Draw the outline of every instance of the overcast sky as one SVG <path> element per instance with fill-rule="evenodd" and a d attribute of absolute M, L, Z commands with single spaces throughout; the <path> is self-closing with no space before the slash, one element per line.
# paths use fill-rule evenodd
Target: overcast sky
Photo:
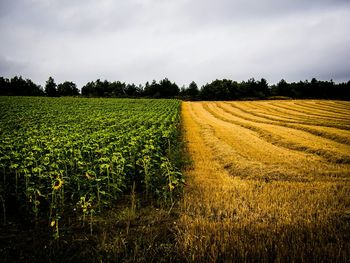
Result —
<path fill-rule="evenodd" d="M 337 82 L 350 80 L 350 0 L 149 0 L 0 0 L 0 76 L 11 77 L 15 75 L 21 75 L 43 85 L 49 76 L 53 76 L 57 83 L 67 80 L 74 81 L 80 87 L 90 81 L 98 79 L 118 80 L 138 84 L 167 77 L 179 85 L 187 85 L 193 80 L 202 85 L 215 79 L 228 78 L 240 81 L 253 77 L 257 79 L 264 77 L 271 83 L 277 83 L 282 77 L 288 81 L 295 81 L 316 78 L 326 80 L 332 79 Z"/>

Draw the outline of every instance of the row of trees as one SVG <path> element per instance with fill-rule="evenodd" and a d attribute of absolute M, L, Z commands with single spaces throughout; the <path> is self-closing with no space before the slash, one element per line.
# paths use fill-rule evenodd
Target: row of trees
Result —
<path fill-rule="evenodd" d="M 29 79 L 25 79 L 16 76 L 10 79 L 0 77 L 0 95 L 7 96 L 48 96 L 52 97 L 63 96 L 75 96 L 80 95 L 79 91 L 75 83 L 68 81 L 66 81 L 57 85 L 52 77 L 49 77 L 44 88 L 34 83 Z"/>
<path fill-rule="evenodd" d="M 141 85 L 137 86 L 134 84 L 129 84 L 123 83 L 119 81 L 115 82 L 102 81 L 98 79 L 94 82 L 90 82 L 85 85 L 82 89 L 82 95 L 90 97 L 141 97 L 164 98 L 172 98 L 180 95 L 180 90 L 178 86 L 174 83 L 165 78 L 158 83 L 154 80 L 151 84 L 147 81 L 144 87 Z"/>
<path fill-rule="evenodd" d="M 197 98 L 205 100 L 224 100 L 247 99 L 251 98 L 258 99 L 262 99 L 271 97 L 282 96 L 292 98 L 307 98 L 330 99 L 350 99 L 350 82 L 337 84 L 332 81 L 319 81 L 314 78 L 309 82 L 309 80 L 290 83 L 288 83 L 283 79 L 275 85 L 269 86 L 266 80 L 263 78 L 259 81 L 252 78 L 247 81 L 243 81 L 239 83 L 235 81 L 225 79 L 221 80 L 216 80 L 203 86 L 199 92 Z"/>
<path fill-rule="evenodd" d="M 253 78 L 246 81 L 239 82 L 225 79 L 221 80 L 216 80 L 210 83 L 203 86 L 199 92 L 198 95 L 200 99 L 209 100 L 231 100 L 247 98 L 265 98 L 270 96 L 270 90 L 267 81 L 264 79 L 257 81 Z"/>
<path fill-rule="evenodd" d="M 266 79 L 256 80 L 252 78 L 247 81 L 239 82 L 227 79 L 215 80 L 204 85 L 199 89 L 195 82 L 191 82 L 188 87 L 184 86 L 180 88 L 173 82 L 166 78 L 158 82 L 153 81 L 144 85 L 127 84 L 119 81 L 111 82 L 106 80 L 102 81 L 99 79 L 95 81 L 89 82 L 81 89 L 81 95 L 85 97 L 139 97 L 162 98 L 179 98 L 191 100 L 226 100 L 249 99 L 262 99 L 277 96 L 281 96 L 293 98 L 310 98 L 333 99 L 350 99 L 350 82 L 337 84 L 332 81 L 320 81 L 315 79 L 290 83 L 287 82 L 283 79 L 275 85 L 268 86 Z M 57 85 L 52 77 L 47 80 L 44 88 L 34 83 L 29 79 L 25 79 L 17 76 L 11 79 L 0 77 L 0 95 L 14 96 L 48 96 L 52 97 L 61 96 L 79 96 L 80 92 L 75 83 L 67 81 Z"/>
<path fill-rule="evenodd" d="M 346 83 L 339 83 L 337 84 L 332 81 L 320 81 L 313 78 L 311 82 L 307 81 L 303 81 L 288 83 L 283 79 L 276 85 L 271 86 L 271 94 L 275 96 L 284 96 L 294 98 L 314 98 L 325 99 L 329 98 L 340 99 L 350 99 L 350 80 Z"/>
<path fill-rule="evenodd" d="M 46 95 L 51 97 L 60 96 L 76 96 L 80 95 L 79 91 L 75 83 L 74 83 L 70 81 L 66 81 L 62 83 L 57 85 L 52 77 L 49 77 L 48 81 L 46 82 L 45 89 L 45 93 L 48 94 Z"/>
<path fill-rule="evenodd" d="M 21 77 L 16 76 L 11 79 L 0 77 L 0 95 L 15 96 L 43 96 L 45 95 L 44 91 L 41 86 L 38 85 L 34 83 L 29 79 L 24 79 Z"/>

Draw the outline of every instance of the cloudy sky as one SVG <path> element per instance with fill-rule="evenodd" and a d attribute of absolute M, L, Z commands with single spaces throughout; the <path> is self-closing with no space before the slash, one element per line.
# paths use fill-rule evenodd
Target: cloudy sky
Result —
<path fill-rule="evenodd" d="M 228 78 L 240 81 L 253 77 L 257 79 L 264 77 L 271 83 L 277 83 L 282 77 L 288 81 L 295 81 L 316 78 L 326 80 L 332 79 L 337 82 L 350 80 L 350 0 L 149 0 L 0 0 L 0 76 L 11 77 L 15 75 L 21 75 L 43 85 L 49 76 L 53 76 L 58 83 L 67 80 L 75 81 L 80 87 L 89 81 L 98 79 L 119 80 L 137 84 L 166 77 L 180 85 L 187 85 L 194 79 L 200 86 L 217 78 Z"/>

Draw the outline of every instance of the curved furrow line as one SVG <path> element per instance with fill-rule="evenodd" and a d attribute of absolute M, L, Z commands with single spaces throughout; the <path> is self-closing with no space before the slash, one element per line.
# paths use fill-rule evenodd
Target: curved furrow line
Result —
<path fill-rule="evenodd" d="M 335 177 L 340 180 L 346 180 L 346 175 L 344 178 L 344 166 L 348 167 L 349 166 L 332 163 L 327 163 L 323 157 L 311 153 L 300 151 L 295 151 L 276 145 L 274 145 L 260 137 L 259 134 L 246 128 L 220 120 L 208 112 L 203 107 L 197 107 L 198 111 L 202 108 L 204 113 L 201 114 L 201 120 L 206 119 L 211 122 L 214 128 L 227 125 L 226 132 L 230 132 L 230 137 L 226 138 L 217 130 L 216 136 L 221 140 L 229 141 L 232 146 L 236 147 L 238 152 L 245 152 L 246 156 L 251 156 L 254 160 L 258 160 L 266 165 L 276 165 L 274 169 L 270 168 L 276 171 L 277 167 L 284 167 L 281 171 L 297 171 L 298 176 L 305 175 L 313 177 L 315 174 L 329 178 L 333 178 Z M 234 141 L 234 143 L 230 142 L 231 137 L 236 137 L 239 139 Z M 314 167 L 318 167 L 317 170 L 310 170 L 310 164 Z M 271 172 L 273 174 L 281 176 L 279 173 Z M 240 148 L 235 144 L 243 144 Z M 209 120 L 209 115 L 214 120 Z"/>
<path fill-rule="evenodd" d="M 240 103 L 236 103 L 232 102 L 234 103 L 230 103 L 231 107 L 236 108 L 248 114 L 275 121 L 282 121 L 292 123 L 305 123 L 305 120 L 308 119 L 313 120 L 313 119 L 303 116 L 298 117 L 298 115 L 294 114 L 288 114 L 284 112 L 280 109 L 279 110 L 273 109 L 275 111 L 273 112 L 267 107 L 269 106 L 259 104 L 255 105 L 248 104 L 246 105 L 242 103 L 240 106 L 236 105 Z M 259 112 L 255 112 L 255 108 L 259 110 Z M 254 105 L 254 108 L 250 107 Z"/>
<path fill-rule="evenodd" d="M 318 112 L 316 112 L 316 109 L 312 109 L 312 110 L 306 107 L 303 107 L 293 102 L 278 103 L 272 102 L 271 101 L 270 105 L 277 108 L 281 109 L 283 111 L 287 111 L 291 113 L 291 114 L 295 114 L 302 117 L 315 118 L 322 120 L 329 121 L 338 121 L 341 119 L 347 120 L 348 119 L 343 116 L 334 116 L 334 112 L 333 114 L 327 114 L 323 112 L 322 113 Z"/>
<path fill-rule="evenodd" d="M 331 107 L 337 107 L 341 109 L 350 110 L 350 101 L 336 100 L 315 100 L 315 103 L 318 104 L 323 105 L 327 105 Z"/>
<path fill-rule="evenodd" d="M 330 121 L 328 120 L 334 116 L 326 116 L 311 112 L 312 113 L 304 111 L 306 110 L 298 109 L 296 104 L 295 106 L 292 101 L 269 101 L 263 106 L 265 107 L 272 108 L 275 110 L 284 114 L 288 114 L 290 115 L 297 116 L 300 118 L 311 118 L 315 119 L 316 118 L 322 120 L 326 119 L 326 121 Z"/>
<path fill-rule="evenodd" d="M 233 112 L 228 109 L 225 109 L 225 107 L 221 107 L 216 102 L 215 106 L 220 111 L 216 112 L 221 115 L 225 115 L 228 119 L 233 119 L 240 122 L 244 122 L 248 124 L 256 126 L 265 130 L 270 133 L 274 133 L 283 137 L 288 141 L 297 143 L 301 142 L 305 145 L 311 145 L 309 146 L 317 149 L 320 148 L 332 151 L 343 152 L 346 156 L 350 151 L 349 146 L 343 143 L 346 137 L 337 136 L 336 139 L 340 140 L 340 143 L 334 141 L 333 135 L 327 137 L 330 137 L 330 139 L 320 136 L 320 132 L 317 133 L 317 135 L 311 134 L 310 132 L 299 129 L 292 125 L 280 125 L 277 123 L 262 122 L 252 119 L 247 120 L 242 116 L 238 116 Z M 317 131 L 310 130 L 315 133 Z M 346 134 L 349 135 L 349 133 Z"/>
<path fill-rule="evenodd" d="M 273 117 L 282 119 L 286 120 L 290 120 L 298 122 L 307 122 L 305 121 L 312 123 L 321 123 L 321 120 L 326 123 L 330 123 L 330 120 L 323 117 L 318 116 L 316 119 L 315 116 L 311 116 L 304 112 L 302 113 L 300 112 L 298 113 L 290 109 L 285 108 L 281 110 L 281 107 L 278 107 L 274 106 L 272 102 L 270 103 L 259 103 L 257 102 L 254 106 L 260 109 L 263 112 L 258 112 L 261 114 L 266 116 L 268 114 L 273 116 Z M 244 106 L 248 108 L 247 111 L 252 104 L 252 103 Z M 275 112 L 271 112 L 272 109 Z"/>
<path fill-rule="evenodd" d="M 207 104 L 203 104 L 203 108 L 215 117 L 225 122 L 231 123 L 258 133 L 261 138 L 273 145 L 300 152 L 314 154 L 319 156 L 323 158 L 329 162 L 339 164 L 350 164 L 350 156 L 348 156 L 327 150 L 320 148 L 311 148 L 308 146 L 302 145 L 298 143 L 294 142 L 286 141 L 284 137 L 280 136 L 281 135 L 274 134 L 267 130 L 257 126 L 239 121 L 234 120 L 224 117 L 211 109 Z"/>
<path fill-rule="evenodd" d="M 314 171 L 311 171 L 307 165 L 307 164 L 314 163 L 313 156 L 306 157 L 310 154 L 303 153 L 304 160 L 297 158 L 299 160 L 299 164 L 289 164 L 285 162 L 281 162 L 275 159 L 271 162 L 263 162 L 256 159 L 247 158 L 241 155 L 237 155 L 238 151 L 234 149 L 234 145 L 223 140 L 222 135 L 217 133 L 215 130 L 219 125 L 211 125 L 203 121 L 203 117 L 200 116 L 191 109 L 194 119 L 202 128 L 202 135 L 205 140 L 206 145 L 215 153 L 215 159 L 230 175 L 251 180 L 260 180 L 269 181 L 273 180 L 280 181 L 292 181 L 305 182 L 315 180 Z M 341 173 L 334 171 L 330 171 L 327 165 L 323 164 L 322 172 L 318 172 L 318 175 L 322 177 L 322 180 L 329 180 L 330 173 L 334 176 L 338 176 L 339 180 L 343 180 L 340 177 Z M 294 154 L 288 150 L 288 152 L 283 158 L 288 157 L 295 158 Z M 231 126 L 228 131 L 234 131 Z M 319 160 L 315 162 L 322 162 L 322 161 Z M 271 147 L 276 147 L 271 144 Z M 298 165 L 303 162 L 303 165 Z M 260 135 L 253 135 L 257 137 Z M 265 147 L 264 150 L 268 150 Z"/>
<path fill-rule="evenodd" d="M 286 165 L 286 156 L 290 159 L 294 159 L 303 160 L 304 163 L 314 162 L 320 163 L 324 162 L 324 158 L 303 152 L 293 151 L 280 146 L 274 145 L 260 137 L 258 133 L 252 130 L 220 119 L 215 116 L 206 110 L 203 103 L 197 105 L 196 110 L 201 114 L 200 121 L 210 123 L 215 128 L 217 133 L 221 135 L 220 139 L 224 139 L 237 149 L 238 152 L 242 153 L 245 157 L 265 163 L 281 164 Z M 226 135 L 222 130 L 226 131 L 230 135 Z M 290 165 L 294 167 L 295 163 L 289 163 Z"/>
<path fill-rule="evenodd" d="M 331 124 L 329 121 L 325 123 L 321 123 L 312 121 L 309 122 L 305 121 L 305 117 L 303 121 L 299 121 L 293 120 L 291 121 L 285 118 L 283 119 L 275 118 L 275 116 L 272 117 L 272 116 L 254 112 L 246 110 L 239 106 L 237 106 L 237 103 L 228 103 L 231 107 L 239 110 L 247 114 L 249 114 L 258 117 L 267 119 L 272 121 L 290 123 L 288 124 L 293 124 L 300 125 L 298 124 L 314 126 L 327 127 L 334 128 L 342 130 L 350 130 L 350 126 L 338 125 L 340 124 L 336 123 Z"/>
<path fill-rule="evenodd" d="M 342 113 L 331 108 L 323 109 L 325 108 L 318 107 L 314 104 L 306 102 L 294 102 L 293 105 L 297 105 L 300 108 L 307 110 L 307 111 L 313 109 L 311 110 L 316 110 L 318 113 L 323 114 L 326 116 L 332 116 L 343 119 L 343 118 L 348 119 L 349 119 L 349 116 L 350 112 Z"/>
<path fill-rule="evenodd" d="M 306 132 L 311 134 L 317 136 L 331 140 L 335 142 L 350 145 L 350 132 L 342 130 L 337 130 L 333 133 L 328 131 L 318 129 L 311 127 L 303 126 L 300 124 L 293 124 L 284 122 L 265 119 L 261 117 L 252 118 L 238 113 L 231 110 L 230 104 L 223 102 L 225 103 L 216 103 L 216 106 L 220 108 L 224 111 L 234 116 L 245 120 L 262 124 L 268 124 L 273 125 L 277 127 L 282 126 L 280 127 L 285 127 Z M 337 132 L 347 132 L 347 134 L 343 136 L 336 133 Z M 333 129 L 332 127 L 328 129 Z"/>
<path fill-rule="evenodd" d="M 305 122 L 305 120 L 309 120 L 313 122 L 315 122 L 315 116 L 311 116 L 305 112 L 297 112 L 292 109 L 288 108 L 282 108 L 275 105 L 276 101 L 271 102 L 271 101 L 267 102 L 256 102 L 256 107 L 257 107 L 264 112 L 261 114 L 267 113 L 271 114 L 274 116 L 282 118 Z M 279 106 L 284 105 L 288 106 L 287 102 L 283 101 L 279 101 Z M 318 116 L 317 119 L 324 120 L 324 117 Z M 328 124 L 329 120 L 329 119 L 325 120 Z"/>
<path fill-rule="evenodd" d="M 279 117 L 275 115 L 264 113 L 260 112 L 262 111 L 257 112 L 253 109 L 254 110 L 249 110 L 242 107 L 242 105 L 238 106 L 237 104 L 228 102 L 224 102 L 222 103 L 218 103 L 216 104 L 220 107 L 225 106 L 225 108 L 233 114 L 239 116 L 243 118 L 246 118 L 252 121 L 259 121 L 269 123 L 286 123 L 284 122 L 292 123 L 296 123 L 300 123 L 296 121 L 288 118 Z"/>
<path fill-rule="evenodd" d="M 236 176 L 241 178 L 248 179 L 256 180 L 263 179 L 267 179 L 266 174 L 275 175 L 279 174 L 276 170 L 276 165 L 269 165 L 269 167 L 265 164 L 257 159 L 253 159 L 248 155 L 244 156 L 238 151 L 233 148 L 232 145 L 224 141 L 216 132 L 214 126 L 203 121 L 203 120 L 193 108 L 193 104 L 191 104 L 189 109 L 194 121 L 200 126 L 201 130 L 201 135 L 204 140 L 205 145 L 210 148 L 214 155 L 214 160 L 227 172 L 232 176 Z M 303 181 L 303 179 L 297 178 L 297 181 Z M 295 173 L 291 174 L 288 176 L 295 176 Z M 264 173 L 264 171 L 269 171 L 268 173 Z M 219 126 L 215 125 L 216 129 Z M 283 178 L 288 175 L 285 174 Z"/>
<path fill-rule="evenodd" d="M 276 115 L 284 116 L 288 116 L 291 118 L 290 116 L 298 116 L 298 119 L 301 120 L 304 125 L 306 119 L 311 125 L 323 126 L 343 128 L 344 127 L 350 127 L 350 126 L 345 125 L 344 120 L 348 121 L 348 118 L 344 117 L 344 115 L 340 117 L 340 116 L 331 115 L 328 117 L 313 116 L 311 115 L 306 111 L 301 112 L 302 110 L 295 108 L 289 108 L 294 106 L 291 106 L 286 103 L 282 103 L 277 106 L 272 103 L 268 104 L 265 104 L 265 105 L 261 107 L 267 107 L 264 109 L 268 110 L 269 108 L 274 109 L 274 110 L 279 113 Z M 287 107 L 283 107 L 284 104 Z M 340 122 L 343 125 L 339 125 Z M 350 125 L 349 121 L 348 124 L 349 125 Z M 295 112 L 298 111 L 300 112 Z M 345 128 L 348 129 L 350 128 Z"/>
<path fill-rule="evenodd" d="M 284 104 L 284 105 L 273 103 L 270 104 L 273 105 L 276 107 L 298 113 L 301 113 L 309 117 L 310 118 L 312 117 L 320 119 L 327 121 L 340 121 L 338 120 L 347 121 L 348 123 L 349 119 L 344 117 L 345 118 L 333 117 L 328 115 L 324 115 L 315 113 L 298 108 L 294 107 L 291 105 Z"/>
<path fill-rule="evenodd" d="M 350 102 L 348 101 L 337 101 L 337 104 L 340 105 L 341 105 L 347 108 L 348 109 L 350 109 Z"/>
<path fill-rule="evenodd" d="M 277 135 L 282 137 L 288 143 L 293 143 L 311 148 L 315 150 L 322 149 L 339 154 L 350 157 L 350 147 L 345 144 L 335 142 L 332 140 L 316 135 L 311 134 L 302 130 L 292 128 L 278 125 L 274 124 L 264 123 L 260 123 L 254 120 L 246 120 L 236 117 L 233 113 L 228 113 L 223 110 L 215 104 L 213 104 L 211 109 L 215 111 L 218 114 L 230 119 L 260 128 L 269 133 Z"/>
<path fill-rule="evenodd" d="M 191 103 L 189 109 L 193 118 L 194 121 L 200 126 L 202 130 L 211 135 L 217 138 L 215 134 L 215 130 L 212 125 L 209 124 L 204 122 L 202 118 L 197 114 L 193 108 L 193 104 Z M 250 162 L 250 160 L 237 151 L 235 151 L 234 154 L 236 156 L 241 159 L 241 160 L 246 162 Z M 203 133 L 202 135 L 204 135 Z"/>
<path fill-rule="evenodd" d="M 257 108 L 251 108 L 250 110 L 249 106 L 245 105 L 242 105 L 238 106 L 237 103 L 227 102 L 223 102 L 223 104 L 227 105 L 233 109 L 231 110 L 237 110 L 242 114 L 250 115 L 252 118 L 256 119 L 260 119 L 261 121 L 278 122 L 286 122 L 286 121 L 290 122 L 294 122 L 296 121 L 289 118 L 286 118 L 275 115 L 264 113 L 260 112 L 262 111 L 256 112 L 255 109 Z M 249 109 L 249 110 L 247 109 L 248 107 Z M 246 108 L 243 107 L 245 106 Z"/>
<path fill-rule="evenodd" d="M 338 111 L 343 114 L 350 114 L 350 108 L 346 108 L 342 107 L 338 104 L 334 103 L 331 104 L 320 101 L 315 101 L 314 103 L 315 105 L 319 105 L 320 107 L 324 107 Z"/>
<path fill-rule="evenodd" d="M 207 123 L 203 122 L 203 119 L 194 111 L 192 103 L 190 106 L 190 111 L 194 121 L 201 127 L 201 134 L 205 140 L 204 139 L 205 144 L 213 149 L 218 158 L 225 154 L 220 152 L 230 151 L 230 156 L 235 158 L 236 163 L 242 163 L 246 164 L 245 169 L 255 166 L 257 164 L 261 167 L 262 163 L 249 157 L 251 156 L 246 156 L 242 155 L 239 151 L 235 150 L 228 144 L 221 140 L 217 134 L 216 134 L 214 126 Z M 224 163 L 224 166 L 232 166 L 232 163 Z"/>

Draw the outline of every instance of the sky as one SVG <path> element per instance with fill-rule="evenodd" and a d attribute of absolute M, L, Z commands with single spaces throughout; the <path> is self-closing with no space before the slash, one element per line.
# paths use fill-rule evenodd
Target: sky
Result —
<path fill-rule="evenodd" d="M 88 82 L 98 79 L 113 81 L 117 80 L 129 83 L 143 84 L 147 81 L 160 80 L 166 77 L 180 85 L 187 85 L 193 80 L 200 86 L 216 79 L 226 78 L 240 81 L 244 80 L 266 78 L 270 84 L 276 83 L 283 78 L 289 82 L 313 78 L 341 82 L 350 80 L 350 0 L 152 0 L 0 0 L 0 76 L 11 77 L 18 75 L 28 78 L 43 86 L 50 75 L 59 83 L 67 80 L 75 82 L 80 88 Z"/>

